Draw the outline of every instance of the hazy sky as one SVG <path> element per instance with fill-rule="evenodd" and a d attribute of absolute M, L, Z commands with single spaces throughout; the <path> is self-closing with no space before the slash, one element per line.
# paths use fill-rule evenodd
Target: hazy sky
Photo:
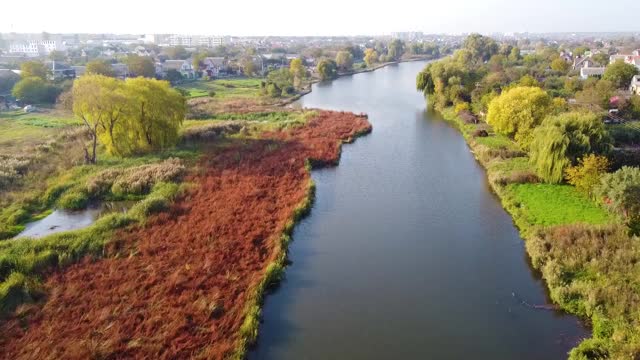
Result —
<path fill-rule="evenodd" d="M 400 0 L 375 1 L 325 0 L 186 0 L 182 1 L 164 0 L 113 0 L 102 2 L 86 0 L 6 0 L 0 7 L 0 32 L 127 33 L 182 33 L 224 35 L 328 35 L 387 34 L 394 31 L 423 31 L 427 33 L 496 32 L 526 32 L 640 31 L 640 0 L 620 0 L 609 2 L 598 0 Z"/>

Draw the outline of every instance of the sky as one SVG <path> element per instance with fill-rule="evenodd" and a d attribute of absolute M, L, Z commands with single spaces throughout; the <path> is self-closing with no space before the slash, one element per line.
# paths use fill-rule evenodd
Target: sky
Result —
<path fill-rule="evenodd" d="M 105 2 L 86 0 L 26 0 L 22 1 L 7 1 L 0 6 L 0 32 L 101 33 L 133 34 L 166 33 L 249 36 L 321 36 L 384 35 L 398 31 L 422 31 L 426 33 L 456 33 L 478 32 L 487 34 L 497 32 L 595 32 L 640 31 L 640 0 L 618 0 L 610 3 L 599 0 L 425 0 L 358 1 L 348 0 L 192 0 L 178 1 L 156 0 L 112 0 Z"/>

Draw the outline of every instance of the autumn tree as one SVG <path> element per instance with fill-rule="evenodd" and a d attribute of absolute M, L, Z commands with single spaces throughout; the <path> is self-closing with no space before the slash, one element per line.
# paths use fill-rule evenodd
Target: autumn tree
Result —
<path fill-rule="evenodd" d="M 87 75 L 92 74 L 97 75 L 101 75 L 111 77 L 115 77 L 115 72 L 112 67 L 111 64 L 104 60 L 94 60 L 87 63 L 85 72 Z"/>
<path fill-rule="evenodd" d="M 121 155 L 128 155 L 148 151 L 155 151 L 167 148 L 174 145 L 178 141 L 179 130 L 184 118 L 186 110 L 186 103 L 184 97 L 177 91 L 171 88 L 170 84 L 166 81 L 142 78 L 128 78 L 125 83 L 125 93 L 128 100 L 127 119 L 127 134 L 123 134 L 122 141 L 128 140 L 129 147 L 121 150 Z"/>
<path fill-rule="evenodd" d="M 246 56 L 241 60 L 240 64 L 242 71 L 245 76 L 250 77 L 254 75 L 256 71 L 256 67 L 252 57 L 248 56 Z"/>
<path fill-rule="evenodd" d="M 337 75 L 337 66 L 334 60 L 327 59 L 323 59 L 318 63 L 317 67 L 317 71 L 322 81 L 323 80 L 327 80 L 335 78 Z"/>
<path fill-rule="evenodd" d="M 353 57 L 351 53 L 347 51 L 339 51 L 337 54 L 336 59 L 335 61 L 338 68 L 340 70 L 344 72 L 349 71 L 352 69 L 353 65 Z"/>
<path fill-rule="evenodd" d="M 497 132 L 514 138 L 522 148 L 526 149 L 531 142 L 531 135 L 534 128 L 539 125 L 552 107 L 551 99 L 545 91 L 537 87 L 515 87 L 504 92 L 489 103 L 487 121 L 494 129 Z"/>
<path fill-rule="evenodd" d="M 306 75 L 306 70 L 300 58 L 292 59 L 289 67 L 289 71 L 293 79 L 294 86 L 298 89 L 301 85 L 302 81 L 306 78 L 307 74 Z"/>
<path fill-rule="evenodd" d="M 614 63 L 608 66 L 605 71 L 603 77 L 604 80 L 608 80 L 612 82 L 616 88 L 627 88 L 629 85 L 633 76 L 638 75 L 639 71 L 637 67 L 631 64 L 628 64 L 621 60 L 619 60 Z"/>
<path fill-rule="evenodd" d="M 22 78 L 26 78 L 35 77 L 39 78 L 43 80 L 47 80 L 47 78 L 49 71 L 45 65 L 41 62 L 37 61 L 25 61 L 20 66 L 21 73 L 20 74 Z"/>
<path fill-rule="evenodd" d="M 364 59 L 365 62 L 368 67 L 371 67 L 377 63 L 379 55 L 375 49 L 370 49 L 370 48 L 365 50 L 365 54 Z"/>
<path fill-rule="evenodd" d="M 168 59 L 177 60 L 181 60 L 186 59 L 190 56 L 189 55 L 188 51 L 182 46 L 172 46 L 174 47 L 169 47 L 164 50 L 164 53 L 170 58 Z"/>
<path fill-rule="evenodd" d="M 128 68 L 129 72 L 132 76 L 140 76 L 150 78 L 155 78 L 155 67 L 154 63 L 150 57 L 133 55 L 127 57 L 124 61 Z"/>
<path fill-rule="evenodd" d="M 591 113 L 571 112 L 549 117 L 537 128 L 533 132 L 533 140 L 530 147 L 530 159 L 539 177 L 549 183 L 558 183 L 562 181 L 567 168 L 577 163 L 578 159 L 589 153 L 600 154 L 607 153 L 611 147 L 611 140 L 602 122 L 597 114 Z"/>
<path fill-rule="evenodd" d="M 550 66 L 552 70 L 559 72 L 564 73 L 568 72 L 571 66 L 568 62 L 561 58 L 557 58 L 552 61 Z"/>
<path fill-rule="evenodd" d="M 610 166 L 609 161 L 606 157 L 593 154 L 590 154 L 581 158 L 576 166 L 572 166 L 566 169 L 565 177 L 566 177 L 568 183 L 575 186 L 577 190 L 590 196 L 592 195 L 593 190 L 600 182 L 601 177 L 607 172 Z"/>

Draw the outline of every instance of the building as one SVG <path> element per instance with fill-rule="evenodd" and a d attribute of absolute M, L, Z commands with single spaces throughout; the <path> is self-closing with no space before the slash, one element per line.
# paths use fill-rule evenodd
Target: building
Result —
<path fill-rule="evenodd" d="M 576 56 L 573 63 L 573 70 L 577 70 L 583 68 L 590 68 L 595 66 L 595 63 L 589 57 L 583 56 Z"/>
<path fill-rule="evenodd" d="M 181 35 L 176 34 L 169 36 L 168 41 L 170 46 L 185 46 L 190 47 L 194 45 L 193 37 L 189 35 Z"/>
<path fill-rule="evenodd" d="M 581 68 L 580 69 L 580 77 L 584 80 L 588 79 L 590 77 L 595 77 L 599 78 L 602 77 L 605 71 L 605 67 L 583 67 Z"/>
<path fill-rule="evenodd" d="M 202 67 L 200 68 L 211 78 L 220 76 L 221 72 L 226 68 L 226 61 L 224 57 L 206 57 L 201 63 Z"/>
<path fill-rule="evenodd" d="M 628 64 L 630 64 L 636 66 L 640 71 L 640 50 L 634 50 L 631 55 L 629 55 L 619 54 L 610 56 L 610 64 L 612 64 L 616 62 L 617 61 L 623 61 Z"/>
<path fill-rule="evenodd" d="M 28 40 L 24 41 L 16 41 L 11 43 L 9 47 L 9 54 L 24 54 L 28 56 L 33 57 L 48 55 L 53 51 L 65 51 L 66 47 L 62 41 L 54 40 Z"/>
<path fill-rule="evenodd" d="M 632 94 L 639 95 L 640 97 L 640 75 L 635 75 L 632 79 L 629 90 Z"/>
<path fill-rule="evenodd" d="M 177 71 L 186 79 L 195 79 L 195 73 L 194 69 L 192 65 L 192 60 L 167 60 L 163 62 L 156 64 L 156 74 L 162 77 L 166 77 L 168 71 L 173 70 Z"/>
<path fill-rule="evenodd" d="M 215 36 L 199 36 L 197 40 L 197 45 L 207 47 L 211 47 L 209 48 L 220 46 L 224 44 L 224 38 Z"/>

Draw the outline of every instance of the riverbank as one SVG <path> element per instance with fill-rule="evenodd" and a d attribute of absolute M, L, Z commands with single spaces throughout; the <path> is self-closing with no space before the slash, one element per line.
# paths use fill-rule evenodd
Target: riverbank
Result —
<path fill-rule="evenodd" d="M 118 231 L 108 243 L 104 259 L 95 261 L 87 259 L 48 276 L 42 288 L 48 299 L 38 303 L 23 305 L 0 326 L 0 345 L 9 359 L 31 358 L 145 357 L 164 358 L 189 357 L 214 358 L 243 358 L 248 346 L 256 339 L 262 298 L 266 290 L 280 278 L 285 263 L 287 246 L 292 227 L 309 209 L 313 200 L 313 184 L 310 178 L 310 165 L 325 166 L 337 164 L 342 142 L 348 142 L 372 129 L 365 117 L 344 113 L 320 111 L 303 126 L 270 131 L 255 137 L 233 137 L 210 144 L 197 166 L 190 171 L 186 181 L 194 185 L 169 206 L 168 211 L 149 217 L 144 224 Z"/>
<path fill-rule="evenodd" d="M 618 219 L 568 185 L 553 185 L 540 183 L 532 170 L 526 153 L 519 151 L 514 142 L 504 136 L 496 135 L 486 123 L 466 123 L 450 107 L 441 111 L 443 117 L 461 132 L 475 157 L 485 169 L 491 187 L 519 229 L 533 268 L 541 274 L 549 291 L 551 299 L 562 310 L 589 320 L 593 338 L 584 340 L 570 352 L 569 359 L 634 358 L 640 353 L 640 323 L 637 316 L 640 299 L 636 290 L 638 285 L 638 268 L 635 264 L 640 260 L 640 247 L 637 242 L 627 236 L 626 230 Z"/>

